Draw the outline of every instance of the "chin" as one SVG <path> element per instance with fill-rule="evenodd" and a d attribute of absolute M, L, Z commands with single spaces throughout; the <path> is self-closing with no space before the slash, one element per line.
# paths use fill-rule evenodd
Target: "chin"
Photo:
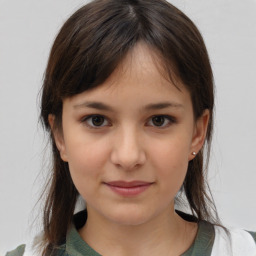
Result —
<path fill-rule="evenodd" d="M 141 225 L 149 221 L 153 218 L 154 215 L 153 214 L 149 214 L 149 211 L 141 210 L 130 207 L 131 208 L 125 209 L 125 208 L 121 210 L 110 213 L 108 216 L 105 215 L 109 220 L 115 223 L 120 225 L 131 226 L 136 226 Z"/>

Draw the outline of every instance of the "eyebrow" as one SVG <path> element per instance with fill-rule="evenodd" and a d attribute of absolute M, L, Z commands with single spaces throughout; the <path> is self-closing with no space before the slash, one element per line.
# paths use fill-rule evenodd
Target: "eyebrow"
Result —
<path fill-rule="evenodd" d="M 80 108 L 91 108 L 101 110 L 103 110 L 111 112 L 115 112 L 115 111 L 112 107 L 105 104 L 101 102 L 83 102 L 85 103 L 74 105 L 74 107 L 75 109 Z M 173 102 L 162 102 L 158 103 L 154 103 L 150 104 L 144 106 L 143 109 L 148 110 L 159 110 L 167 108 L 183 108 L 185 107 L 181 104 Z"/>

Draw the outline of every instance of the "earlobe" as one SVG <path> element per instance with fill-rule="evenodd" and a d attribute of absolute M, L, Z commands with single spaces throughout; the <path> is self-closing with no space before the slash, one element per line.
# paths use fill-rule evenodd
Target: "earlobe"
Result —
<path fill-rule="evenodd" d="M 55 116 L 51 114 L 49 114 L 48 117 L 48 121 L 50 125 L 52 134 L 53 137 L 57 148 L 58 148 L 60 155 L 60 156 L 63 161 L 68 162 L 68 158 L 67 157 L 65 144 L 62 132 L 54 125 L 55 120 Z"/>
<path fill-rule="evenodd" d="M 206 137 L 209 120 L 210 114 L 208 109 L 206 109 L 203 113 L 201 117 L 197 120 L 195 125 L 194 132 L 191 144 L 191 153 L 188 158 L 189 161 L 193 159 L 200 150 L 204 144 L 205 138 Z"/>

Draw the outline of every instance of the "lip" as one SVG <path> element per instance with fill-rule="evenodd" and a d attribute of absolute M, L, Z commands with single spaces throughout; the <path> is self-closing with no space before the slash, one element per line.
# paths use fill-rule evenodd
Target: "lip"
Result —
<path fill-rule="evenodd" d="M 115 181 L 107 182 L 103 183 L 111 189 L 111 190 L 120 195 L 123 196 L 127 197 L 136 196 L 142 193 L 150 187 L 153 183 L 154 182 L 138 181 L 129 181 L 129 182 L 119 180 L 121 181 Z"/>

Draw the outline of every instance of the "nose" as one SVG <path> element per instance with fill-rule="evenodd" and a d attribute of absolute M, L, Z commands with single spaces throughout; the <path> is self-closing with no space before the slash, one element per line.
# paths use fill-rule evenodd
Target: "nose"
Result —
<path fill-rule="evenodd" d="M 142 144 L 143 144 L 140 134 L 134 129 L 127 129 L 129 128 L 121 130 L 117 135 L 116 133 L 111 154 L 111 162 L 116 165 L 119 169 L 122 169 L 128 171 L 132 170 L 141 166 L 145 163 L 146 159 L 146 155 Z"/>

